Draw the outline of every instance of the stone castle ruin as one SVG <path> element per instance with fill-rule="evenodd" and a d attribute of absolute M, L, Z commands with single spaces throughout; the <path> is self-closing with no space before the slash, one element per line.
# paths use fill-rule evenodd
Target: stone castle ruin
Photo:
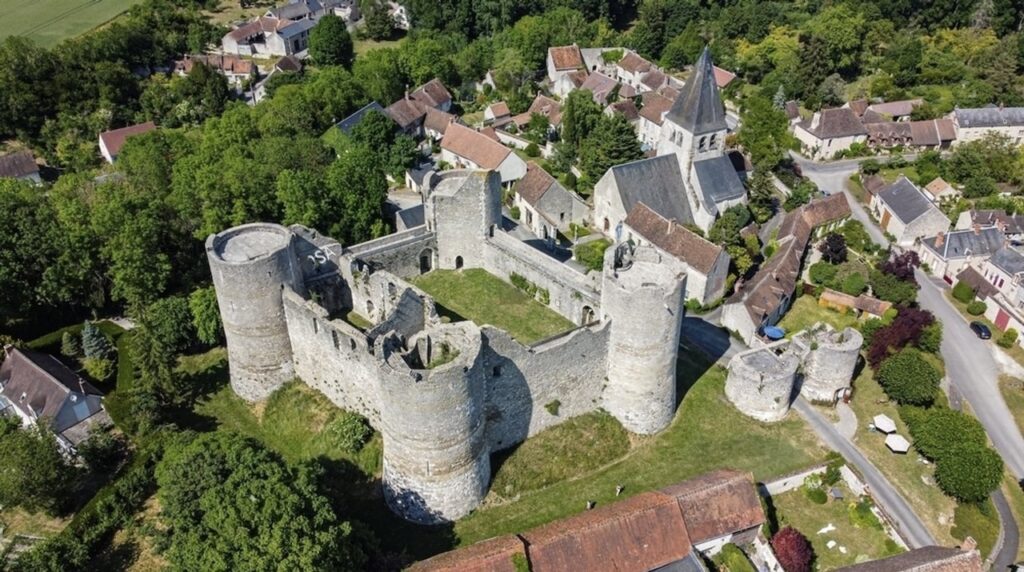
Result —
<path fill-rule="evenodd" d="M 541 253 L 501 230 L 501 182 L 494 172 L 457 170 L 427 175 L 424 225 L 347 248 L 309 228 L 261 223 L 242 225 L 208 237 L 206 247 L 227 339 L 232 389 L 248 401 L 258 401 L 297 376 L 342 408 L 362 413 L 383 436 L 383 485 L 386 502 L 396 513 L 413 522 L 432 523 L 458 519 L 473 510 L 484 498 L 491 475 L 490 456 L 566 419 L 603 407 L 633 433 L 648 434 L 663 430 L 673 419 L 676 401 L 675 369 L 685 294 L 686 265 L 651 248 L 622 243 L 606 252 L 603 271 L 584 274 Z M 468 322 L 447 323 L 440 318 L 432 298 L 407 281 L 433 269 L 479 268 L 507 281 L 516 273 L 549 292 L 549 307 L 577 325 L 571 331 L 526 346 L 501 329 Z M 346 318 L 353 312 L 366 318 L 368 325 Z M 558 401 L 554 414 L 545 406 Z"/>
<path fill-rule="evenodd" d="M 798 393 L 810 401 L 818 403 L 835 403 L 848 391 L 857 365 L 863 340 L 861 333 L 849 326 L 840 332 L 825 324 L 817 324 L 811 328 L 797 333 L 790 339 L 776 342 L 736 354 L 729 363 L 725 390 L 727 398 L 743 413 L 760 421 L 769 422 L 779 421 L 785 417 Z"/>

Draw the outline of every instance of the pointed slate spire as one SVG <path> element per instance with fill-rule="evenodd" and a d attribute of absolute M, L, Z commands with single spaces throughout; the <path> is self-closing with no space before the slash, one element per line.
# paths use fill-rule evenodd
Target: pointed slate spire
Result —
<path fill-rule="evenodd" d="M 715 78 L 710 49 L 706 46 L 682 90 L 667 115 L 667 119 L 694 134 L 700 134 L 727 129 L 724 108 Z"/>

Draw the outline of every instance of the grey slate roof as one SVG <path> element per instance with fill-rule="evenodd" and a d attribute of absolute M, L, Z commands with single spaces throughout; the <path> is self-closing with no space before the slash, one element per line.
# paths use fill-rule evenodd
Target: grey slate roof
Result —
<path fill-rule="evenodd" d="M 707 569 L 696 550 L 693 550 L 682 559 L 670 563 L 655 569 L 651 572 L 706 572 Z"/>
<path fill-rule="evenodd" d="M 614 166 L 611 170 L 626 213 L 630 212 L 635 205 L 642 202 L 655 212 L 665 218 L 681 224 L 693 224 L 694 220 L 685 194 L 683 180 L 678 160 L 675 155 L 663 155 Z"/>
<path fill-rule="evenodd" d="M 317 22 L 313 20 L 308 19 L 297 21 L 278 30 L 279 35 L 285 38 L 290 38 L 312 29 L 312 28 L 316 26 Z"/>
<path fill-rule="evenodd" d="M 0 177 L 19 178 L 28 176 L 39 172 L 39 168 L 35 161 L 33 154 L 29 151 L 23 151 L 5 155 L 0 155 Z"/>
<path fill-rule="evenodd" d="M 381 113 L 390 118 L 385 112 L 383 107 L 378 102 L 374 101 L 358 110 L 334 125 L 345 134 L 349 135 L 354 127 L 360 123 L 365 115 L 371 111 L 376 111 Z"/>
<path fill-rule="evenodd" d="M 996 251 L 990 260 L 990 263 L 1012 276 L 1020 273 L 1024 273 L 1024 254 L 1013 248 L 1008 246 L 1004 246 Z"/>
<path fill-rule="evenodd" d="M 931 209 L 936 209 L 920 189 L 905 177 L 902 176 L 893 183 L 878 193 L 879 197 L 888 207 L 903 223 L 907 224 L 922 216 Z"/>
<path fill-rule="evenodd" d="M 710 51 L 706 46 L 701 56 L 695 65 L 691 74 L 667 115 L 669 120 L 695 134 L 726 130 L 725 111 L 715 79 Z"/>
<path fill-rule="evenodd" d="M 713 206 L 717 203 L 742 197 L 745 193 L 745 189 L 731 161 L 727 155 L 713 158 L 695 161 L 693 166 L 708 208 L 713 214 L 717 209 Z"/>
<path fill-rule="evenodd" d="M 1024 107 L 1010 107 L 1006 108 L 986 107 L 987 108 L 957 109 L 953 113 L 960 127 L 971 128 L 979 128 L 1013 126 L 1024 126 Z"/>
<path fill-rule="evenodd" d="M 939 237 L 935 236 L 922 239 L 923 244 L 945 260 L 963 258 L 969 256 L 985 256 L 992 255 L 1004 245 L 1004 238 L 1001 230 L 996 227 L 988 227 L 977 230 L 971 229 L 954 231 L 944 234 L 940 244 Z"/>
<path fill-rule="evenodd" d="M 400 218 L 406 229 L 410 229 L 425 224 L 425 219 L 424 206 L 422 204 L 407 208 L 397 212 L 397 216 Z"/>

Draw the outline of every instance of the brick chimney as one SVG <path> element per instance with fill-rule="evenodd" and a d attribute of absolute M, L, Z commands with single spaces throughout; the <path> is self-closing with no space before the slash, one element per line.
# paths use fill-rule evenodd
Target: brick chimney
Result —
<path fill-rule="evenodd" d="M 945 239 L 945 232 L 941 231 L 937 234 L 935 241 L 935 244 L 936 248 L 937 248 L 941 247 L 944 243 Z"/>
<path fill-rule="evenodd" d="M 960 545 L 961 550 L 968 552 L 972 551 L 977 550 L 977 541 L 970 536 L 967 536 L 962 542 L 961 547 Z"/>

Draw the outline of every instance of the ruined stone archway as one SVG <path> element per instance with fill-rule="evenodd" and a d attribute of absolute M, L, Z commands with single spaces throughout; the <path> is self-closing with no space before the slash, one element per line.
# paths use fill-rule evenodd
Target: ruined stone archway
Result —
<path fill-rule="evenodd" d="M 455 260 L 455 268 L 458 269 L 462 269 L 463 267 L 464 262 L 462 257 L 461 256 L 457 256 Z"/>
<path fill-rule="evenodd" d="M 422 251 L 419 255 L 419 269 L 421 275 L 429 272 L 433 269 L 433 259 L 434 253 L 432 249 L 428 248 Z"/>
<path fill-rule="evenodd" d="M 595 314 L 593 308 L 589 306 L 583 306 L 581 313 L 581 325 L 587 325 L 595 321 Z"/>

